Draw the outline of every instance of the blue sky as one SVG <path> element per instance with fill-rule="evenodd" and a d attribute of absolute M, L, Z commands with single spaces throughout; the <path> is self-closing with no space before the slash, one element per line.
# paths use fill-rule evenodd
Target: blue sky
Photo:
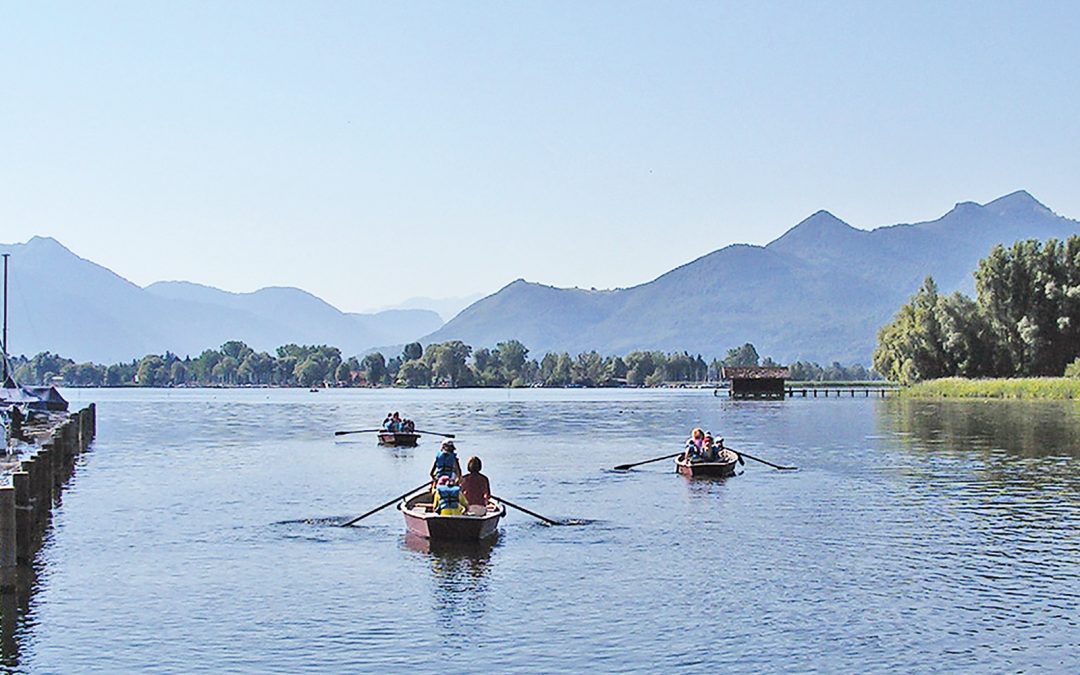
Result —
<path fill-rule="evenodd" d="M 268 285 L 298 285 L 349 311 L 385 305 L 419 295 L 441 297 L 493 291 L 518 277 L 556 285 L 608 287 L 634 285 L 731 242 L 765 243 L 820 208 L 862 228 L 937 218 L 958 201 L 985 201 L 1024 188 L 1060 214 L 1080 218 L 1080 3 L 920 2 L 492 3 L 232 2 L 0 3 L 0 242 L 47 235 L 138 283 L 181 278 L 241 292 Z"/>

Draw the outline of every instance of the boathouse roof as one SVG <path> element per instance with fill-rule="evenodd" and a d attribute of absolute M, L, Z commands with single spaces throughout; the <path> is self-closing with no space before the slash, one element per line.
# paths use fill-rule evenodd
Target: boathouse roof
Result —
<path fill-rule="evenodd" d="M 764 367 L 754 366 L 730 367 L 724 366 L 721 375 L 723 379 L 787 379 L 790 375 L 789 369 L 785 367 Z"/>

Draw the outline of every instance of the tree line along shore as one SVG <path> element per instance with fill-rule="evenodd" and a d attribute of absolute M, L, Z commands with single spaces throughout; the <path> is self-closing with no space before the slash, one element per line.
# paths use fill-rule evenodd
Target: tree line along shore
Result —
<path fill-rule="evenodd" d="M 874 368 L 891 380 L 907 386 L 902 394 L 913 397 L 1080 399 L 1080 235 L 1063 240 L 1022 240 L 1009 247 L 996 245 L 975 271 L 975 299 L 958 292 L 945 296 L 939 293 L 934 280 L 928 277 L 922 286 L 879 333 L 873 360 Z"/>
<path fill-rule="evenodd" d="M 218 349 L 207 349 L 194 358 L 167 353 L 111 365 L 80 363 L 48 352 L 12 359 L 16 377 L 21 382 L 83 387 L 273 386 L 284 387 L 526 387 L 539 386 L 562 387 L 668 386 L 674 383 L 701 383 L 717 381 L 722 366 L 777 365 L 771 358 L 760 359 L 755 347 L 749 343 L 729 350 L 723 359 L 706 360 L 686 352 L 634 351 L 622 356 L 602 356 L 593 350 L 571 357 L 569 353 L 547 353 L 540 359 L 530 358 L 528 348 L 517 340 L 508 340 L 490 348 L 474 348 L 458 340 L 424 346 L 416 342 L 405 345 L 401 353 L 388 359 L 380 352 L 344 358 L 337 347 L 284 345 L 272 353 L 258 352 L 239 341 L 228 341 Z M 874 380 L 877 376 L 859 364 L 846 367 L 836 362 L 824 367 L 816 363 L 799 361 L 789 366 L 793 380 L 845 382 Z"/>

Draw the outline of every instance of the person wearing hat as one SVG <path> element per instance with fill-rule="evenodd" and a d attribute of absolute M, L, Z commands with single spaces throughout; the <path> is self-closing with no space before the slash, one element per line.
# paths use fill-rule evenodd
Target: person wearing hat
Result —
<path fill-rule="evenodd" d="M 450 483 L 455 484 L 460 480 L 462 473 L 455 446 L 452 440 L 447 439 L 442 442 L 439 453 L 436 456 L 430 472 L 433 482 L 437 483 L 441 477 L 446 477 Z"/>
<path fill-rule="evenodd" d="M 460 486 L 452 484 L 447 476 L 442 476 L 437 479 L 433 511 L 439 515 L 461 515 L 465 513 L 467 508 Z"/>

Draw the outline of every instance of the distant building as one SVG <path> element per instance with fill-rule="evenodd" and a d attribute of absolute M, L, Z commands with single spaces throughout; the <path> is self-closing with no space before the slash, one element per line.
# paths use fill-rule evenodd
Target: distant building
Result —
<path fill-rule="evenodd" d="M 783 399 L 785 395 L 785 381 L 790 375 L 789 369 L 781 367 L 753 367 L 723 367 L 721 374 L 722 378 L 730 381 L 730 394 L 733 399 Z"/>

